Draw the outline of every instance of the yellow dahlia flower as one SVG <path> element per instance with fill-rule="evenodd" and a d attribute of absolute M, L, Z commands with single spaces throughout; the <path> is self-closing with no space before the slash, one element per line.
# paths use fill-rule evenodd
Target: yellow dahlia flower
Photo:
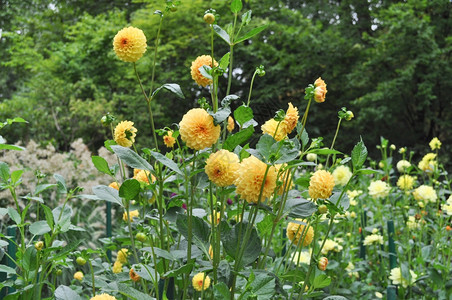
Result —
<path fill-rule="evenodd" d="M 135 138 L 137 130 L 134 126 L 133 128 L 134 123 L 130 121 L 122 121 L 115 127 L 114 134 L 114 139 L 117 144 L 124 147 L 131 147 L 134 142 L 135 142 Z"/>
<path fill-rule="evenodd" d="M 97 295 L 89 299 L 92 300 L 116 300 L 118 299 L 113 296 L 103 293 L 104 294 Z"/>
<path fill-rule="evenodd" d="M 118 58 L 126 62 L 135 62 L 142 57 L 146 50 L 147 45 L 146 42 L 146 38 L 142 30 L 134 27 L 128 27 L 119 31 L 114 38 L 113 43 L 114 50 Z"/>
<path fill-rule="evenodd" d="M 415 281 L 417 277 L 417 275 L 411 270 L 409 270 L 410 274 L 410 278 L 403 278 L 401 270 L 401 268 L 397 267 L 399 268 L 395 268 L 391 269 L 391 274 L 389 277 L 390 280 L 392 280 L 393 284 L 397 285 L 401 285 L 405 288 L 409 286 L 407 285 L 412 285 Z"/>
<path fill-rule="evenodd" d="M 369 195 L 373 197 L 375 199 L 383 198 L 387 196 L 388 196 L 390 189 L 389 185 L 385 182 L 381 180 L 371 182 L 368 188 L 369 192 Z"/>
<path fill-rule="evenodd" d="M 133 178 L 140 182 L 145 182 L 143 183 L 149 184 L 149 177 L 150 177 L 152 182 L 154 182 L 156 179 L 154 175 L 150 174 L 150 172 L 146 170 L 138 170 L 140 171 L 136 173 Z"/>
<path fill-rule="evenodd" d="M 236 177 L 236 172 L 239 168 L 239 160 L 238 156 L 234 153 L 223 149 L 210 155 L 206 162 L 205 171 L 211 181 L 218 186 L 223 187 L 228 186 L 233 184 Z"/>
<path fill-rule="evenodd" d="M 332 174 L 334 178 L 335 184 L 338 185 L 345 186 L 352 176 L 352 172 L 351 172 L 349 167 L 342 165 L 340 165 L 334 170 Z"/>
<path fill-rule="evenodd" d="M 122 263 L 118 260 L 116 260 L 114 264 L 112 269 L 113 273 L 117 274 L 122 272 L 123 263 Z"/>
<path fill-rule="evenodd" d="M 440 149 L 442 144 L 438 138 L 437 137 L 433 138 L 430 142 L 429 145 L 432 150 L 436 150 Z"/>
<path fill-rule="evenodd" d="M 109 187 L 113 188 L 119 191 L 119 184 L 117 182 L 113 182 L 109 184 Z"/>
<path fill-rule="evenodd" d="M 90 298 L 89 300 L 116 300 L 116 297 L 111 296 L 108 294 L 101 294 Z"/>
<path fill-rule="evenodd" d="M 266 121 L 261 127 L 262 132 L 271 136 L 277 141 L 280 141 L 286 138 L 288 130 L 287 125 L 284 121 L 279 122 L 273 119 L 269 119 L 271 120 Z"/>
<path fill-rule="evenodd" d="M 287 111 L 286 110 L 286 115 L 284 121 L 282 122 L 285 122 L 287 126 L 286 125 L 287 134 L 291 133 L 296 126 L 299 118 L 298 112 L 298 108 L 294 107 L 293 107 L 292 103 L 288 103 L 289 107 Z"/>
<path fill-rule="evenodd" d="M 422 185 L 420 186 L 414 190 L 413 195 L 415 199 L 415 200 L 419 201 L 430 202 L 436 202 L 437 198 L 437 196 L 436 192 L 433 188 L 433 187 L 425 185 Z"/>
<path fill-rule="evenodd" d="M 169 130 L 165 136 L 163 137 L 164 143 L 165 144 L 167 148 L 173 148 L 175 143 L 176 143 L 176 139 L 172 136 L 173 132 L 174 131 Z"/>
<path fill-rule="evenodd" d="M 435 162 L 436 154 L 434 153 L 429 153 L 425 155 L 419 163 L 417 167 L 425 172 L 433 172 L 433 171 L 435 168 L 437 163 Z"/>
<path fill-rule="evenodd" d="M 420 226 L 420 225 L 416 220 L 415 216 L 409 216 L 407 221 L 406 224 L 409 229 L 412 230 L 418 229 Z"/>
<path fill-rule="evenodd" d="M 118 251 L 117 257 L 117 261 L 118 261 L 123 264 L 127 262 L 127 256 L 129 255 L 128 250 L 127 248 L 122 248 L 122 249 Z"/>
<path fill-rule="evenodd" d="M 383 236 L 379 234 L 372 234 L 367 236 L 366 236 L 363 243 L 365 245 L 377 244 L 381 244 L 382 245 L 384 243 L 383 238 Z"/>
<path fill-rule="evenodd" d="M 268 171 L 264 183 L 264 177 L 267 165 L 255 157 L 251 156 L 242 160 L 237 173 L 237 177 L 235 181 L 236 189 L 236 193 L 243 199 L 250 203 L 253 202 L 258 204 L 262 183 L 263 185 L 261 202 L 270 197 L 276 187 L 277 173 L 275 167 L 271 166 Z"/>
<path fill-rule="evenodd" d="M 193 277 L 192 283 L 195 290 L 200 291 L 207 290 L 205 289 L 209 288 L 211 282 L 210 277 L 205 275 L 206 274 L 202 272 L 197 274 Z"/>
<path fill-rule="evenodd" d="M 327 239 L 321 251 L 321 252 L 323 255 L 327 255 L 329 251 L 339 252 L 343 250 L 343 247 L 336 241 L 329 239 Z"/>
<path fill-rule="evenodd" d="M 73 278 L 79 281 L 82 281 L 84 276 L 84 274 L 80 271 L 76 272 L 75 272 L 73 277 L 75 277 Z"/>
<path fill-rule="evenodd" d="M 326 199 L 330 197 L 332 193 L 333 189 L 335 185 L 335 181 L 333 176 L 330 172 L 323 170 L 317 170 L 311 177 L 309 185 L 309 194 L 312 199 Z"/>
<path fill-rule="evenodd" d="M 203 76 L 199 70 L 204 65 L 212 67 L 212 57 L 209 55 L 203 55 L 198 57 L 192 62 L 191 69 L 191 75 L 193 79 L 197 84 L 202 86 L 204 87 L 211 84 L 212 80 L 207 78 Z M 218 64 L 214 59 L 214 66 L 218 66 Z"/>
<path fill-rule="evenodd" d="M 134 210 L 129 212 L 129 215 L 127 215 L 127 212 L 124 212 L 123 215 L 123 219 L 124 221 L 128 221 L 128 216 L 131 222 L 133 222 L 133 218 L 139 216 L 139 212 L 138 210 Z"/>
<path fill-rule="evenodd" d="M 307 225 L 297 223 L 293 222 L 289 222 L 288 224 L 286 233 L 289 240 L 293 241 L 293 245 L 298 245 L 299 242 L 302 241 L 302 245 L 305 246 L 309 245 L 312 241 L 314 236 L 314 231 L 312 227 L 313 226 L 309 226 L 307 230 L 305 229 Z M 301 219 L 296 219 L 296 221 L 302 222 L 306 222 L 305 220 Z"/>
<path fill-rule="evenodd" d="M 230 116 L 228 117 L 228 121 L 227 128 L 228 132 L 232 132 L 234 130 L 235 124 L 234 119 Z"/>
<path fill-rule="evenodd" d="M 327 91 L 326 85 L 324 81 L 323 81 L 320 76 L 314 83 L 315 88 L 314 91 L 314 100 L 319 103 L 321 103 L 325 101 L 325 98 Z"/>
<path fill-rule="evenodd" d="M 309 265 L 310 263 L 310 258 L 312 253 L 312 249 L 309 249 L 309 251 L 298 251 L 294 252 L 291 258 L 292 262 L 295 264 L 305 264 Z"/>
<path fill-rule="evenodd" d="M 408 190 L 412 189 L 413 186 L 415 181 L 415 178 L 409 175 L 401 175 L 397 182 L 397 186 L 402 190 Z"/>
<path fill-rule="evenodd" d="M 199 108 L 195 108 L 188 111 L 183 117 L 180 123 L 179 122 L 181 139 L 186 143 L 188 147 L 192 149 L 199 150 L 212 146 L 218 139 L 220 135 L 221 128 L 219 125 L 215 126 L 212 117 L 203 109 Z"/>

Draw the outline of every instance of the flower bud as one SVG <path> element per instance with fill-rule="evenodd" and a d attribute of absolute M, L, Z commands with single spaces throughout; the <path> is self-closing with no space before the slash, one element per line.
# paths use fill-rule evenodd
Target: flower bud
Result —
<path fill-rule="evenodd" d="M 144 233 L 140 232 L 138 233 L 137 233 L 135 237 L 136 239 L 137 240 L 141 242 L 147 241 L 146 240 L 146 235 Z"/>
<path fill-rule="evenodd" d="M 406 152 L 406 147 L 403 147 L 399 149 L 399 153 L 402 154 Z"/>
<path fill-rule="evenodd" d="M 36 242 L 34 246 L 35 246 L 36 250 L 38 251 L 42 250 L 44 246 L 44 242 L 43 241 L 40 241 Z"/>
<path fill-rule="evenodd" d="M 391 144 L 390 147 L 391 150 L 396 150 L 396 146 L 393 144 Z"/>
<path fill-rule="evenodd" d="M 56 271 L 56 275 L 59 276 L 61 276 L 63 272 L 62 271 L 61 269 L 57 269 Z"/>
<path fill-rule="evenodd" d="M 328 259 L 326 257 L 322 257 L 318 262 L 318 266 L 319 270 L 324 271 L 326 270 L 328 263 Z"/>
<path fill-rule="evenodd" d="M 206 13 L 203 18 L 204 21 L 208 24 L 213 24 L 215 21 L 215 15 L 211 13 Z"/>
<path fill-rule="evenodd" d="M 306 155 L 306 159 L 311 162 L 314 162 L 317 158 L 317 154 L 313 153 L 309 153 Z"/>
<path fill-rule="evenodd" d="M 320 214 L 324 214 L 328 212 L 328 209 L 326 205 L 320 205 L 318 208 L 318 210 Z"/>
<path fill-rule="evenodd" d="M 77 256 L 76 263 L 81 266 L 82 266 L 86 264 L 86 261 L 83 257 L 79 256 L 78 258 Z"/>
<path fill-rule="evenodd" d="M 350 121 L 353 117 L 354 119 L 354 115 L 352 111 L 347 111 L 346 114 L 346 118 L 344 118 L 348 121 Z"/>
<path fill-rule="evenodd" d="M 81 272 L 79 271 L 75 273 L 74 274 L 74 279 L 79 280 L 77 281 L 82 281 L 82 280 L 84 276 L 85 275 Z"/>

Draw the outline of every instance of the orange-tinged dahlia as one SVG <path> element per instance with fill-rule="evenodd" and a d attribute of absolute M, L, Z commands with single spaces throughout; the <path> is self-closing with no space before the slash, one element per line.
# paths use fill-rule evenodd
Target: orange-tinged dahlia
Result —
<path fill-rule="evenodd" d="M 183 117 L 180 123 L 179 122 L 181 139 L 186 143 L 189 148 L 196 150 L 200 150 L 213 145 L 218 139 L 220 135 L 221 127 L 218 125 L 214 125 L 212 116 L 211 116 L 203 109 L 199 108 L 195 108 L 188 111 Z"/>
<path fill-rule="evenodd" d="M 146 42 L 146 38 L 142 30 L 134 27 L 128 27 L 121 30 L 116 34 L 114 38 L 113 43 L 114 50 L 119 59 L 126 62 L 135 62 L 142 57 L 146 50 L 147 46 Z"/>
<path fill-rule="evenodd" d="M 192 77 L 198 85 L 200 85 L 204 87 L 211 84 L 212 80 L 207 78 L 203 76 L 199 70 L 199 68 L 205 65 L 208 66 L 212 67 L 212 57 L 209 55 L 203 55 L 198 57 L 192 62 L 191 69 L 191 75 Z M 218 66 L 218 64 L 214 59 L 214 66 Z"/>
<path fill-rule="evenodd" d="M 302 245 L 305 246 L 309 245 L 312 241 L 314 236 L 314 231 L 312 227 L 310 225 L 306 231 L 306 225 L 293 222 L 289 222 L 287 228 L 286 233 L 289 240 L 293 241 L 293 245 L 298 245 L 299 242 L 302 241 Z M 306 223 L 306 220 L 300 219 L 296 219 L 296 221 Z"/>
<path fill-rule="evenodd" d="M 176 139 L 172 136 L 173 132 L 174 131 L 170 131 L 172 130 L 168 131 L 166 135 L 163 137 L 164 143 L 165 144 L 167 148 L 173 148 L 175 143 L 176 143 Z"/>
<path fill-rule="evenodd" d="M 296 126 L 299 118 L 298 111 L 298 109 L 291 104 L 293 103 L 288 103 L 289 107 L 287 111 L 286 110 L 286 115 L 284 121 L 285 122 L 287 126 L 286 125 L 287 134 L 291 133 Z"/>
<path fill-rule="evenodd" d="M 135 272 L 133 268 L 131 268 L 129 272 L 129 276 L 132 281 L 137 282 L 142 278 Z"/>
<path fill-rule="evenodd" d="M 119 184 L 117 182 L 113 182 L 109 184 L 109 187 L 113 188 L 119 191 Z"/>
<path fill-rule="evenodd" d="M 195 290 L 200 291 L 206 290 L 210 285 L 210 281 L 211 283 L 210 277 L 205 275 L 206 274 L 202 272 L 197 274 L 193 277 L 192 283 Z"/>
<path fill-rule="evenodd" d="M 309 187 L 309 194 L 312 199 L 326 199 L 330 197 L 332 193 L 335 183 L 333 175 L 329 172 L 324 170 L 317 170 L 312 176 L 310 180 Z"/>
<path fill-rule="evenodd" d="M 281 141 L 287 137 L 287 131 L 288 133 L 287 124 L 283 121 L 279 122 L 275 120 L 272 118 L 264 123 L 261 127 L 262 132 L 271 136 L 277 141 Z"/>
<path fill-rule="evenodd" d="M 275 167 L 270 166 L 264 181 L 264 177 L 267 165 L 255 157 L 251 156 L 242 160 L 237 173 L 237 177 L 235 181 L 236 189 L 236 193 L 243 199 L 250 203 L 253 202 L 258 203 L 262 184 L 263 184 L 262 195 L 260 202 L 263 202 L 265 199 L 270 197 L 276 187 L 277 173 Z"/>
<path fill-rule="evenodd" d="M 122 121 L 115 127 L 114 134 L 114 139 L 117 144 L 124 147 L 131 147 L 135 141 L 135 138 L 137 130 L 134 126 L 133 128 L 134 122 L 128 121 Z"/>
<path fill-rule="evenodd" d="M 228 121 L 227 128 L 228 132 L 232 132 L 233 131 L 235 126 L 234 119 L 230 116 L 228 117 Z"/>
<path fill-rule="evenodd" d="M 117 298 L 108 294 L 104 293 L 102 294 L 100 294 L 95 296 L 89 299 L 92 300 L 117 300 Z"/>
<path fill-rule="evenodd" d="M 206 162 L 205 171 L 211 181 L 218 186 L 223 187 L 228 186 L 233 184 L 235 179 L 237 175 L 236 172 L 239 168 L 239 160 L 238 156 L 234 153 L 223 149 L 210 155 Z"/>
<path fill-rule="evenodd" d="M 325 101 L 325 97 L 327 92 L 326 83 L 319 77 L 314 83 L 315 88 L 314 91 L 314 100 L 319 103 L 321 103 Z"/>

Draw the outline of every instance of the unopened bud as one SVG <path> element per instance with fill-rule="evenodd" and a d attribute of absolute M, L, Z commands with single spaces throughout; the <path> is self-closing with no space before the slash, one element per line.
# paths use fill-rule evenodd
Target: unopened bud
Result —
<path fill-rule="evenodd" d="M 313 153 L 309 153 L 306 155 L 306 159 L 311 162 L 314 162 L 317 158 L 317 154 Z"/>
<path fill-rule="evenodd" d="M 208 24 L 213 24 L 215 21 L 215 15 L 211 13 L 206 13 L 203 18 L 204 21 Z"/>
<path fill-rule="evenodd" d="M 144 233 L 140 232 L 138 233 L 137 233 L 135 237 L 136 239 L 137 240 L 141 242 L 147 241 L 146 240 L 146 235 Z"/>
<path fill-rule="evenodd" d="M 328 259 L 326 257 L 322 257 L 318 262 L 318 266 L 319 270 L 324 271 L 326 270 L 328 263 Z"/>
<path fill-rule="evenodd" d="M 323 214 L 327 213 L 328 209 L 326 205 L 320 205 L 318 208 L 319 213 L 322 214 Z"/>
<path fill-rule="evenodd" d="M 391 150 L 396 150 L 396 146 L 393 144 L 391 144 L 390 147 Z"/>
<path fill-rule="evenodd" d="M 77 256 L 76 263 L 81 266 L 82 266 L 86 264 L 86 261 L 83 257 L 79 256 L 78 258 Z"/>
<path fill-rule="evenodd" d="M 344 118 L 348 121 L 350 121 L 353 117 L 354 119 L 354 115 L 352 111 L 347 111 L 346 114 L 346 118 Z"/>
<path fill-rule="evenodd" d="M 37 242 L 36 242 L 34 246 L 35 246 L 36 250 L 40 251 L 41 250 L 42 250 L 44 246 L 44 242 L 43 241 L 39 241 Z"/>

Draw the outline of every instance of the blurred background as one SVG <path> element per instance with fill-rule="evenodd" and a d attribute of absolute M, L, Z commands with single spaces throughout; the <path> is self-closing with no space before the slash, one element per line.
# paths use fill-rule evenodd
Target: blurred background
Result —
<path fill-rule="evenodd" d="M 302 114 L 307 104 L 303 98 L 305 87 L 321 75 L 327 84 L 326 103 L 312 105 L 306 127 L 310 137 L 324 136 L 325 147 L 330 145 L 338 122 L 337 113 L 344 106 L 353 111 L 356 118 L 344 123 L 336 143 L 336 149 L 348 153 L 361 135 L 372 156 L 382 136 L 398 147 L 405 146 L 416 152 L 415 163 L 429 150 L 428 141 L 437 136 L 443 143 L 441 153 L 450 153 L 452 149 L 452 62 L 452 3 L 448 0 L 418 0 L 398 1 L 376 0 L 318 0 L 314 1 L 288 0 L 245 0 L 242 13 L 252 9 L 252 26 L 270 24 L 265 31 L 234 48 L 234 75 L 231 92 L 241 97 L 234 105 L 246 102 L 251 78 L 256 67 L 263 64 L 267 75 L 255 79 L 251 103 L 259 127 L 279 109 L 287 110 L 287 103 L 292 102 Z M 16 124 L 2 130 L 2 136 L 10 143 L 35 141 L 44 146 L 51 144 L 59 151 L 68 151 L 72 142 L 80 137 L 92 152 L 103 145 L 105 139 L 111 138 L 110 129 L 102 126 L 100 120 L 108 112 L 123 120 L 132 120 L 138 129 L 137 142 L 140 146 L 151 146 L 151 132 L 145 107 L 145 102 L 135 78 L 132 64 L 117 60 L 112 48 L 112 41 L 117 31 L 129 25 L 143 29 L 148 41 L 148 51 L 136 64 L 145 87 L 149 88 L 152 68 L 152 59 L 159 20 L 153 11 L 164 10 L 168 1 L 82 0 L 0 0 L 0 120 L 17 116 L 28 120 L 30 124 Z M 213 8 L 218 13 L 217 24 L 224 28 L 233 20 L 228 1 L 185 0 L 176 9 L 164 15 L 156 71 L 156 86 L 166 83 L 179 83 L 185 96 L 183 100 L 168 92 L 161 92 L 152 104 L 157 129 L 179 122 L 186 111 L 196 105 L 200 97 L 211 98 L 208 89 L 196 86 L 190 75 L 190 64 L 197 56 L 210 53 L 210 29 L 202 18 L 206 10 Z M 230 48 L 216 35 L 215 40 L 215 56 L 218 61 Z M 220 99 L 226 95 L 227 75 L 220 79 Z M 452 161 L 443 154 L 440 159 L 450 169 Z"/>

